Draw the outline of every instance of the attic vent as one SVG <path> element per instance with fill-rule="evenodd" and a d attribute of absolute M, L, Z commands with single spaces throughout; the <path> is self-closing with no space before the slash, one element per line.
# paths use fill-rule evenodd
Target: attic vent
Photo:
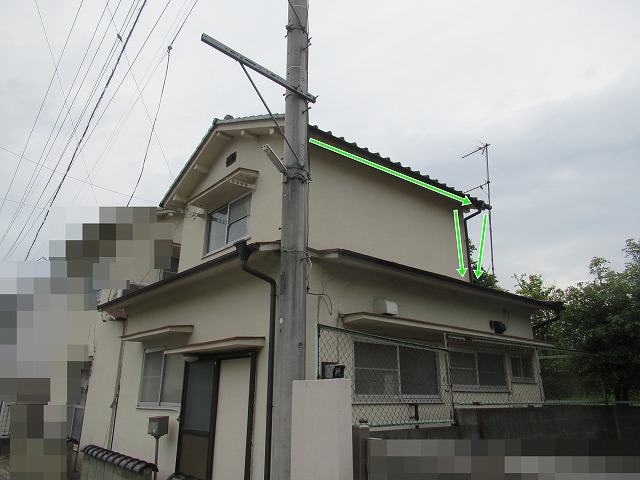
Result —
<path fill-rule="evenodd" d="M 227 157 L 226 162 L 226 167 L 228 167 L 234 163 L 236 163 L 235 162 L 237 158 L 237 152 L 233 152 Z"/>

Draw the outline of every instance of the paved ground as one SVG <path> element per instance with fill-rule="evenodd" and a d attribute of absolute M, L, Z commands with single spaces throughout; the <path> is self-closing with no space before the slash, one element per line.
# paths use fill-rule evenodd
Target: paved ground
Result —
<path fill-rule="evenodd" d="M 5 454 L 0 456 L 0 480 L 9 480 L 10 476 L 9 463 L 9 454 Z"/>

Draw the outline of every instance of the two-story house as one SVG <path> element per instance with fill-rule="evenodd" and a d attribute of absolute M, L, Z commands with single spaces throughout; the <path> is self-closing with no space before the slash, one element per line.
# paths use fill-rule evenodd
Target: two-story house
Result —
<path fill-rule="evenodd" d="M 308 257 L 306 378 L 324 378 L 328 364 L 344 365 L 344 377 L 352 379 L 352 419 L 379 428 L 411 428 L 453 422 L 455 408 L 502 404 L 535 405 L 543 401 L 544 389 L 539 377 L 535 347 L 530 322 L 530 313 L 559 306 L 476 285 L 470 282 L 471 269 L 461 278 L 453 214 L 459 215 L 463 240 L 467 239 L 464 216 L 490 207 L 474 197 L 464 206 L 456 198 L 465 194 L 316 127 L 310 127 L 309 160 L 310 164 Z M 263 469 L 268 361 L 269 285 L 243 271 L 234 243 L 244 239 L 254 250 L 249 261 L 251 267 L 280 282 L 280 236 L 283 178 L 266 157 L 260 147 L 268 142 L 275 152 L 282 152 L 285 144 L 268 116 L 216 119 L 161 203 L 163 209 L 184 214 L 178 274 L 104 302 L 99 307 L 110 320 L 111 345 L 97 350 L 95 364 L 101 363 L 102 373 L 93 371 L 81 444 L 98 444 L 138 458 L 153 459 L 154 441 L 147 433 L 148 417 L 169 415 L 169 432 L 159 442 L 160 479 L 177 470 L 201 478 L 251 478 Z M 468 253 L 463 250 L 464 264 L 469 266 Z M 424 184 L 454 196 L 438 193 Z"/>

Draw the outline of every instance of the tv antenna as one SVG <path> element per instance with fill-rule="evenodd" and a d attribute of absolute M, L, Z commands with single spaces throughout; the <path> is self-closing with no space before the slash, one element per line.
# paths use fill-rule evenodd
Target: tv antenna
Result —
<path fill-rule="evenodd" d="M 479 142 L 482 144 L 474 150 L 462 156 L 463 159 L 475 153 L 480 152 L 485 157 L 486 169 L 486 178 L 484 183 L 463 193 L 468 193 L 479 188 L 483 190 L 484 185 L 487 187 L 487 193 L 488 203 L 491 207 L 490 179 L 489 168 L 489 161 L 488 148 L 490 144 L 483 142 Z M 490 208 L 488 213 L 489 227 L 489 233 L 491 256 L 490 254 L 491 262 L 491 272 L 495 277 L 493 246 L 491 209 Z"/>

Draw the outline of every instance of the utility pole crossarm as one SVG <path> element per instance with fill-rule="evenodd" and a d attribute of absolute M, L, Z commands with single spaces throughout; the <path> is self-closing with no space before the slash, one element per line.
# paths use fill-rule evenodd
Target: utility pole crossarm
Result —
<path fill-rule="evenodd" d="M 300 89 L 300 87 L 292 84 L 283 78 L 271 71 L 263 67 L 256 62 L 248 58 L 213 38 L 203 33 L 201 39 L 204 43 L 214 48 L 224 54 L 280 85 L 286 89 L 310 102 L 315 103 L 317 97 Z"/>

